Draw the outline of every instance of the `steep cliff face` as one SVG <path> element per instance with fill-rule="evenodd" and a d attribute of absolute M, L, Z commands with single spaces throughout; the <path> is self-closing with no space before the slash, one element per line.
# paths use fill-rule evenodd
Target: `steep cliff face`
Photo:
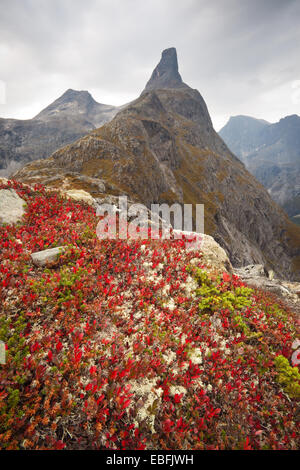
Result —
<path fill-rule="evenodd" d="M 259 120 L 245 116 L 238 116 L 231 118 L 224 128 L 220 130 L 220 135 L 232 151 L 236 153 L 245 164 L 249 170 L 268 190 L 273 199 L 285 209 L 291 217 L 300 213 L 300 117 L 296 115 L 290 115 L 271 125 L 265 121 Z"/>
<path fill-rule="evenodd" d="M 16 178 L 26 182 L 40 181 L 58 188 L 63 186 L 86 189 L 96 198 L 106 193 L 117 195 L 124 194 L 149 206 L 154 202 L 205 204 L 205 232 L 213 236 L 228 253 L 233 264 L 237 266 L 252 263 L 267 264 L 278 273 L 290 278 L 300 278 L 300 229 L 290 222 L 285 214 L 272 200 L 265 189 L 249 173 L 243 164 L 232 154 L 213 128 L 206 105 L 199 92 L 187 86 L 174 87 L 173 74 L 170 70 L 170 82 L 164 79 L 162 89 L 158 82 L 152 81 L 154 88 L 149 91 L 145 90 L 139 98 L 117 114 L 112 121 L 75 142 L 59 150 L 46 160 L 31 163 L 17 173 Z M 162 61 L 168 55 L 163 52 Z M 161 70 L 160 63 L 156 70 Z"/>
<path fill-rule="evenodd" d="M 172 47 L 163 51 L 160 61 L 153 71 L 152 75 L 147 83 L 143 93 L 156 89 L 171 88 L 188 88 L 188 86 L 183 82 L 178 70 L 178 65 L 176 48 Z"/>
<path fill-rule="evenodd" d="M 38 114 L 35 118 L 27 120 L 5 119 L 0 119 L 0 176 L 8 176 L 19 167 L 30 161 L 40 158 L 46 158 L 59 148 L 70 143 L 106 122 L 112 119 L 119 109 L 115 107 L 97 103 L 87 91 L 83 91 L 67 90 L 63 95 Z"/>

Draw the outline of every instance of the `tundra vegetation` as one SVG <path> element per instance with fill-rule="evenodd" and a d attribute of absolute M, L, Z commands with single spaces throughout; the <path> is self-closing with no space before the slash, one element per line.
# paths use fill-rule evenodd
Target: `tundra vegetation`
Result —
<path fill-rule="evenodd" d="M 207 270 L 201 260 L 201 252 L 186 250 L 187 240 L 99 240 L 96 236 L 97 217 L 92 206 L 63 198 L 39 185 L 31 187 L 10 180 L 0 188 L 13 187 L 26 202 L 26 213 L 20 223 L 0 227 L 0 338 L 6 345 L 6 364 L 0 366 L 0 449 L 296 449 L 299 445 L 296 416 L 300 394 L 299 371 L 292 363 L 292 345 L 297 336 L 298 319 L 275 295 L 248 288 L 237 276 Z M 66 246 L 56 263 L 45 267 L 33 266 L 30 253 L 57 246 Z"/>

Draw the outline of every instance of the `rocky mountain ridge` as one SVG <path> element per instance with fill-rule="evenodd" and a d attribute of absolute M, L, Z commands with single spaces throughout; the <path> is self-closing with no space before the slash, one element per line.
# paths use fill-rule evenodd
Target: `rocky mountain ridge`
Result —
<path fill-rule="evenodd" d="M 106 122 L 112 119 L 119 109 L 118 107 L 97 103 L 87 91 L 77 91 L 69 89 L 61 96 L 32 119 L 24 120 L 0 118 L 0 176 L 8 176 L 15 172 L 17 168 L 23 166 L 26 162 L 50 156 L 54 151 L 63 146 L 70 143 Z"/>
<path fill-rule="evenodd" d="M 174 47 L 166 49 L 162 52 L 161 60 L 160 61 L 153 71 L 153 72 L 142 93 L 157 89 L 170 88 L 190 88 L 182 80 L 180 73 L 179 75 L 178 66 L 177 53 L 175 48 Z"/>
<path fill-rule="evenodd" d="M 205 232 L 213 236 L 228 254 L 233 265 L 240 266 L 252 263 L 266 264 L 280 275 L 298 280 L 300 273 L 300 229 L 290 222 L 285 214 L 272 200 L 261 184 L 249 174 L 244 165 L 228 148 L 213 128 L 206 104 L 199 92 L 185 85 L 181 86 L 181 77 L 177 75 L 173 48 L 169 52 L 164 51 L 160 62 L 150 80 L 151 90 L 145 89 L 141 96 L 119 112 L 113 120 L 73 143 L 55 152 L 49 159 L 32 162 L 15 174 L 15 178 L 28 183 L 41 182 L 55 188 L 84 189 L 91 193 L 93 197 L 101 197 L 106 194 L 118 195 L 126 194 L 132 199 L 150 205 L 157 202 L 205 204 Z M 160 73 L 164 69 L 162 83 Z"/>
<path fill-rule="evenodd" d="M 47 121 L 56 116 L 68 118 L 76 116 L 83 116 L 88 121 L 92 123 L 95 128 L 99 127 L 104 123 L 110 120 L 115 115 L 119 108 L 115 106 L 97 103 L 88 91 L 79 91 L 71 89 L 68 89 L 64 94 L 43 110 L 33 119 L 38 120 Z"/>
<path fill-rule="evenodd" d="M 285 209 L 290 216 L 295 216 L 300 214 L 300 117 L 296 115 L 291 115 L 281 119 L 279 122 L 272 124 L 246 116 L 238 116 L 231 118 L 227 124 L 223 127 L 219 133 L 229 147 L 245 164 L 248 169 L 268 190 L 272 198 Z"/>
<path fill-rule="evenodd" d="M 264 120 L 242 115 L 235 116 L 231 116 L 226 124 L 219 132 L 219 134 L 231 150 L 236 155 L 246 164 L 246 156 L 255 150 L 257 144 L 257 140 L 260 133 L 266 126 L 270 125 L 270 123 Z"/>

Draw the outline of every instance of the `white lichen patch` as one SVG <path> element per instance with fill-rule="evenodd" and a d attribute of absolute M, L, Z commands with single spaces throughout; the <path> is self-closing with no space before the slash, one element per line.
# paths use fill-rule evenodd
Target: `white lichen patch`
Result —
<path fill-rule="evenodd" d="M 182 287 L 184 288 L 185 295 L 188 297 L 193 298 L 197 295 L 196 294 L 195 292 L 198 287 L 198 285 L 196 281 L 192 276 L 188 276 L 185 283 Z"/>
<path fill-rule="evenodd" d="M 138 312 L 135 312 L 133 316 L 134 318 L 134 319 L 138 320 L 144 317 L 145 315 L 145 313 L 140 311 L 136 311 Z"/>
<path fill-rule="evenodd" d="M 182 333 L 181 340 L 181 344 L 184 345 L 186 341 L 187 337 L 188 336 L 184 333 L 183 335 Z"/>
<path fill-rule="evenodd" d="M 176 353 L 174 351 L 170 350 L 162 356 L 166 364 L 170 364 L 176 361 L 177 357 Z"/>
<path fill-rule="evenodd" d="M 143 268 L 147 270 L 153 269 L 152 268 L 152 262 L 144 261 L 142 264 Z"/>
<path fill-rule="evenodd" d="M 176 307 L 177 306 L 173 298 L 171 297 L 168 301 L 163 304 L 164 307 L 170 309 L 168 310 L 173 311 Z"/>
<path fill-rule="evenodd" d="M 138 426 L 140 422 L 146 420 L 149 426 L 152 433 L 155 433 L 154 423 L 155 421 L 155 412 L 153 409 L 154 402 L 156 401 L 156 409 L 158 408 L 161 402 L 161 398 L 164 391 L 160 388 L 157 389 L 157 380 L 155 379 L 150 380 L 150 379 L 145 378 L 139 380 L 130 382 L 130 391 L 135 394 L 135 398 L 137 402 L 141 397 L 143 400 L 143 405 L 139 409 L 136 417 Z"/>
<path fill-rule="evenodd" d="M 181 394 L 185 395 L 187 393 L 187 389 L 185 387 L 178 385 L 171 385 L 169 389 L 169 393 L 171 396 L 175 396 L 176 394 L 181 395 Z"/>
<path fill-rule="evenodd" d="M 170 286 L 171 285 L 167 284 L 161 289 L 161 295 L 164 297 L 169 295 L 170 290 Z"/>
<path fill-rule="evenodd" d="M 116 334 L 118 333 L 118 329 L 116 327 L 112 322 L 108 321 L 107 320 L 105 327 L 106 328 L 101 331 L 97 331 L 96 335 L 95 336 L 95 342 L 100 344 L 102 340 L 105 340 L 110 342 L 114 339 Z"/>
<path fill-rule="evenodd" d="M 198 265 L 201 261 L 201 259 L 199 258 L 193 258 L 188 262 L 192 265 Z"/>
<path fill-rule="evenodd" d="M 201 348 L 196 348 L 192 350 L 188 353 L 188 355 L 189 359 L 195 364 L 202 364 L 202 353 L 200 349 Z"/>
<path fill-rule="evenodd" d="M 211 348 L 206 348 L 204 355 L 206 357 L 210 357 L 212 354 L 211 350 L 209 349 Z"/>

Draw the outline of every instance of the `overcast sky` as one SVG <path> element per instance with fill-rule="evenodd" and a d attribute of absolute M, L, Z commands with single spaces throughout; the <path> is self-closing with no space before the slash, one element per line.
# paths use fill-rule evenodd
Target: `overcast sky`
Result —
<path fill-rule="evenodd" d="M 231 115 L 244 114 L 274 122 L 289 114 L 300 114 L 300 0 L 0 0 L 0 117 L 31 118 L 69 88 L 89 91 L 98 102 L 119 105 L 129 102 L 140 94 L 160 58 L 163 49 L 173 46 L 177 48 L 179 70 L 185 83 L 199 90 L 207 104 L 216 130 L 220 129 Z"/>

